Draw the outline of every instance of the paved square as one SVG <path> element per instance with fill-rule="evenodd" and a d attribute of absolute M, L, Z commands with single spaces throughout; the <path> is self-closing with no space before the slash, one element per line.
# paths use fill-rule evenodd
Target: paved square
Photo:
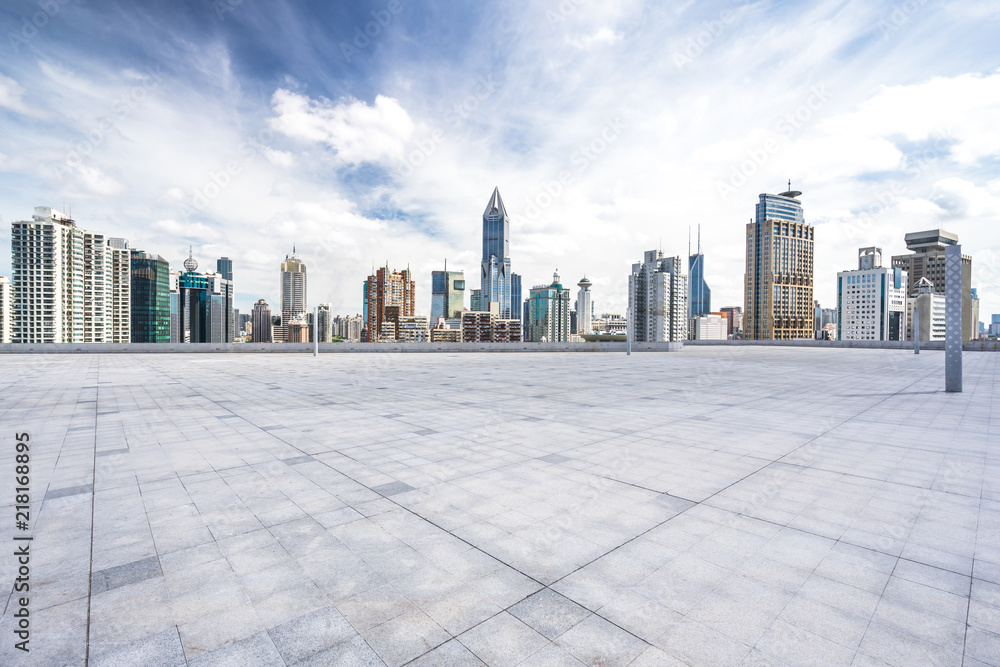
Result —
<path fill-rule="evenodd" d="M 944 394 L 943 353 L 786 347 L 711 346 L 674 353 L 452 354 L 0 355 L 0 382 L 5 515 L 0 540 L 31 534 L 31 656 L 13 649 L 16 596 L 9 597 L 0 626 L 0 664 L 84 664 L 103 665 L 195 664 L 508 665 L 1000 665 L 1000 406 L 998 353 L 966 352 L 964 394 Z M 31 531 L 14 529 L 14 433 L 31 433 Z M 11 554 L 0 558 L 4 585 L 13 585 L 18 563 Z"/>

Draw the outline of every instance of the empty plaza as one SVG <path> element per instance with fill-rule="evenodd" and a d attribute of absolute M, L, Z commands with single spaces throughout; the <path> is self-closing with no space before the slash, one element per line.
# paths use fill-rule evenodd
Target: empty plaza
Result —
<path fill-rule="evenodd" d="M 1000 400 L 1000 354 L 966 352 L 963 393 L 944 393 L 944 352 L 718 345 L 665 353 L 197 354 L 0 354 L 0 378 L 5 517 L 0 536 L 9 546 L 30 535 L 30 594 L 10 592 L 0 626 L 0 663 L 15 665 L 565 665 L 1000 665 Z M 27 530 L 15 527 L 15 437 L 30 436 L 30 521 Z M 15 649 L 18 597 L 30 597 L 30 654 Z M 16 556 L 0 556 L 0 574 L 11 592 L 19 570 Z"/>

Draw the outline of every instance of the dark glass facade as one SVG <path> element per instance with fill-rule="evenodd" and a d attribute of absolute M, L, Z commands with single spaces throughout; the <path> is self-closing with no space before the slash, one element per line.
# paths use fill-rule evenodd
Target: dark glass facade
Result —
<path fill-rule="evenodd" d="M 690 288 L 689 311 L 689 319 L 709 314 L 711 310 L 711 291 L 704 279 L 704 254 L 689 255 L 689 280 Z"/>
<path fill-rule="evenodd" d="M 170 310 L 169 263 L 160 256 L 133 250 L 131 256 L 131 343 L 170 343 Z"/>

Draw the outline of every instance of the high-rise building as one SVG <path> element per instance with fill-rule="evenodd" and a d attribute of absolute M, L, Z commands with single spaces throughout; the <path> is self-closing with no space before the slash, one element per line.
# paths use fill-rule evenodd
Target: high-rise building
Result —
<path fill-rule="evenodd" d="M 553 275 L 553 282 L 549 285 L 538 285 L 530 289 L 527 304 L 527 321 L 525 325 L 525 340 L 532 342 L 569 342 L 571 334 L 570 327 L 570 292 L 568 288 L 564 288 L 557 271 Z"/>
<path fill-rule="evenodd" d="M 991 322 L 987 332 L 990 337 L 1000 337 L 1000 314 L 992 314 L 991 318 Z"/>
<path fill-rule="evenodd" d="M 131 343 L 170 343 L 170 271 L 168 262 L 161 256 L 134 249 L 130 252 L 131 269 Z"/>
<path fill-rule="evenodd" d="M 424 343 L 430 341 L 430 330 L 427 316 L 400 316 L 397 321 L 397 330 L 396 341 L 406 343 Z"/>
<path fill-rule="evenodd" d="M 223 257 L 218 259 L 217 260 L 217 273 L 221 274 L 224 279 L 233 282 L 233 263 L 231 259 L 227 257 Z"/>
<path fill-rule="evenodd" d="M 252 314 L 241 313 L 237 309 L 236 322 L 237 331 L 239 336 L 249 336 L 250 326 L 252 318 Z"/>
<path fill-rule="evenodd" d="M 859 248 L 858 269 L 838 272 L 837 277 L 837 340 L 861 340 L 896 341 L 905 340 L 907 327 L 907 272 L 898 267 L 892 268 L 882 268 L 882 249 L 877 247 Z"/>
<path fill-rule="evenodd" d="M 128 296 L 130 279 L 127 248 L 113 248 L 104 234 L 80 229 L 71 218 L 48 207 L 36 207 L 32 221 L 12 222 L 12 288 L 13 314 L 12 341 L 20 343 L 97 343 L 129 340 Z"/>
<path fill-rule="evenodd" d="M 12 329 L 13 310 L 12 287 L 9 277 L 4 276 L 0 276 L 0 344 L 5 344 L 13 342 L 11 335 Z"/>
<path fill-rule="evenodd" d="M 726 315 L 727 319 L 727 337 L 731 337 L 735 338 L 742 335 L 742 307 L 735 306 L 721 308 L 720 312 Z"/>
<path fill-rule="evenodd" d="M 108 306 L 111 325 L 111 336 L 108 342 L 117 343 L 131 343 L 131 251 L 127 240 L 122 238 L 109 238 L 108 243 L 111 267 L 110 271 L 111 287 Z"/>
<path fill-rule="evenodd" d="M 470 291 L 470 304 L 469 311 L 482 312 L 489 309 L 483 307 L 482 296 L 482 289 L 474 289 Z"/>
<path fill-rule="evenodd" d="M 915 335 L 919 335 L 919 341 L 944 341 L 946 337 L 946 296 L 937 291 L 933 283 L 925 276 L 917 280 L 916 295 L 908 297 L 908 308 L 907 333 L 906 340 L 913 341 Z M 919 331 L 915 333 L 913 324 L 916 318 Z M 915 317 L 917 311 L 919 316 Z"/>
<path fill-rule="evenodd" d="M 439 319 L 453 319 L 460 318 L 464 308 L 464 297 L 465 283 L 464 272 L 458 271 L 448 272 L 445 264 L 444 271 L 432 271 L 431 310 L 430 321 L 435 323 Z"/>
<path fill-rule="evenodd" d="M 629 326 L 634 342 L 677 342 L 687 340 L 688 318 L 688 293 L 687 276 L 683 275 L 680 257 L 665 257 L 660 250 L 645 251 L 643 262 L 633 264 L 629 280 Z"/>
<path fill-rule="evenodd" d="M 319 304 L 317 308 L 317 321 L 318 341 L 324 343 L 331 342 L 332 336 L 332 308 L 330 303 Z"/>
<path fill-rule="evenodd" d="M 981 322 L 979 321 L 980 313 L 980 302 L 976 288 L 972 288 L 970 298 L 971 307 L 969 311 L 968 323 L 972 333 L 972 339 L 978 339 L 980 336 Z"/>
<path fill-rule="evenodd" d="M 499 191 L 496 187 L 483 214 L 483 238 L 481 272 L 481 299 L 480 310 L 487 310 L 489 302 L 498 302 L 501 319 L 520 319 L 520 309 L 521 287 L 520 276 L 512 273 L 509 252 L 509 242 L 510 224 Z"/>
<path fill-rule="evenodd" d="M 283 319 L 287 314 L 290 319 L 307 311 L 307 293 L 306 266 L 293 248 L 293 252 L 286 255 L 285 260 L 281 264 L 281 312 Z"/>
<path fill-rule="evenodd" d="M 578 284 L 579 289 L 576 301 L 576 324 L 575 333 L 580 335 L 592 333 L 592 325 L 593 313 L 590 288 L 593 284 L 585 275 Z"/>
<path fill-rule="evenodd" d="M 709 313 L 709 314 L 698 316 L 692 319 L 692 333 L 691 338 L 694 340 L 727 340 L 727 317 L 722 313 Z"/>
<path fill-rule="evenodd" d="M 310 342 L 310 328 L 306 312 L 295 316 L 290 319 L 282 318 L 282 325 L 285 331 L 285 338 L 283 342 L 290 343 L 303 343 Z"/>
<path fill-rule="evenodd" d="M 781 340 L 814 338 L 814 313 L 813 278 L 814 256 L 814 228 L 804 222 L 802 206 L 798 198 L 802 192 L 789 190 L 780 194 L 760 194 L 755 220 L 747 224 L 747 253 L 745 283 L 745 305 L 743 317 L 743 338 L 753 340 Z"/>
<path fill-rule="evenodd" d="M 690 292 L 689 296 L 688 317 L 693 318 L 709 314 L 711 310 L 711 291 L 704 279 L 704 256 L 701 250 L 700 239 L 700 224 L 698 228 L 697 254 L 690 254 L 690 236 L 689 240 L 689 259 L 688 276 Z"/>
<path fill-rule="evenodd" d="M 198 263 L 191 252 L 184 262 L 185 272 L 170 271 L 170 318 L 171 324 L 170 343 L 233 343 L 233 296 L 232 283 L 224 279 L 220 273 L 197 273 Z"/>
<path fill-rule="evenodd" d="M 272 331 L 272 313 L 270 307 L 264 299 L 259 299 L 253 307 L 251 325 L 251 342 L 258 343 L 269 343 L 273 342 Z"/>
<path fill-rule="evenodd" d="M 466 342 L 518 342 L 522 341 L 521 330 L 521 320 L 499 317 L 499 304 L 493 301 L 487 311 L 469 311 L 463 312 L 461 322 L 461 341 Z M 434 335 L 432 331 L 432 341 Z"/>
<path fill-rule="evenodd" d="M 915 298 L 919 292 L 917 285 L 922 277 L 931 282 L 938 293 L 945 294 L 946 283 L 945 260 L 945 248 L 959 244 L 958 235 L 941 229 L 933 229 L 925 231 L 906 234 L 904 238 L 907 248 L 912 254 L 892 256 L 892 266 L 906 271 L 909 277 L 909 298 Z M 976 329 L 972 325 L 972 306 L 971 291 L 972 257 L 963 254 L 961 264 L 963 341 L 976 338 Z"/>
<path fill-rule="evenodd" d="M 367 319 L 365 325 L 368 341 L 397 340 L 397 326 L 399 317 L 410 317 L 414 316 L 415 298 L 415 283 L 408 268 L 401 271 L 393 271 L 387 266 L 379 269 L 365 281 L 365 298 Z"/>

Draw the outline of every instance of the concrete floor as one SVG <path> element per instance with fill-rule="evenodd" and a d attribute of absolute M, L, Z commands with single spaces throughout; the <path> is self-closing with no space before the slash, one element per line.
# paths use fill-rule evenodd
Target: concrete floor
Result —
<path fill-rule="evenodd" d="M 612 354 L 98 355 L 0 355 L 0 407 L 4 516 L 0 539 L 31 535 L 30 655 L 13 649 L 16 596 L 8 598 L 0 626 L 0 664 L 126 665 L 346 664 L 351 665 L 1000 665 L 1000 357 L 996 352 L 965 353 L 965 393 L 944 394 L 943 352 L 755 347 L 692 347 L 678 353 Z M 31 434 L 31 523 L 28 532 L 14 529 L 14 434 Z M 16 558 L 0 556 L 1 581 L 14 583 Z"/>

